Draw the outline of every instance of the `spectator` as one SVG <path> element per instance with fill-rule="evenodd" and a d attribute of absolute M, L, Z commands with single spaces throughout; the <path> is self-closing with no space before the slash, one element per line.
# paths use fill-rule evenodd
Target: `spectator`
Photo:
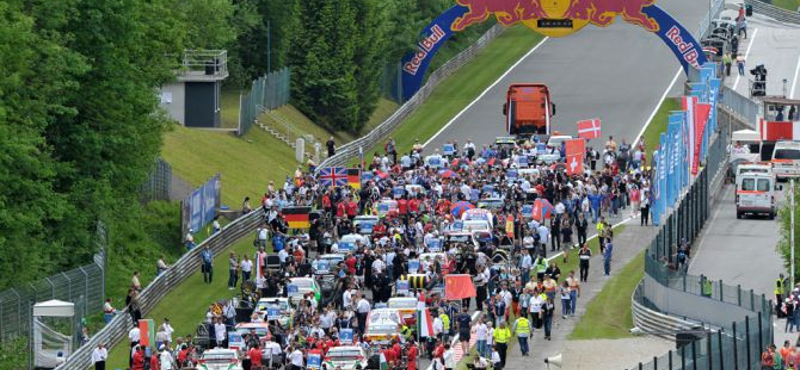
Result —
<path fill-rule="evenodd" d="M 326 141 L 327 154 L 329 158 L 334 156 L 335 154 L 335 144 L 334 137 L 330 136 L 327 142 Z"/>
<path fill-rule="evenodd" d="M 203 275 L 203 279 L 205 283 L 210 284 L 212 283 L 213 275 L 213 255 L 208 246 L 207 245 L 200 255 L 201 263 L 201 271 Z"/>
<path fill-rule="evenodd" d="M 99 343 L 96 348 L 92 351 L 91 360 L 94 366 L 95 370 L 105 370 L 105 365 L 108 357 L 108 353 L 103 343 Z"/>
<path fill-rule="evenodd" d="M 156 276 L 159 276 L 170 267 L 166 264 L 164 255 L 161 255 L 158 260 L 156 264 Z"/>

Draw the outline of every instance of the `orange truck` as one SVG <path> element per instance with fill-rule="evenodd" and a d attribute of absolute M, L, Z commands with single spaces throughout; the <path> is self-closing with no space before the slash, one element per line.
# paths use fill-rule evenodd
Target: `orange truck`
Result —
<path fill-rule="evenodd" d="M 509 88 L 507 93 L 506 102 L 503 106 L 503 113 L 506 117 L 506 130 L 509 135 L 516 135 L 520 136 L 531 135 L 550 135 L 551 120 L 556 111 L 556 107 L 551 99 L 548 87 L 546 85 L 538 83 L 530 84 L 512 84 Z"/>

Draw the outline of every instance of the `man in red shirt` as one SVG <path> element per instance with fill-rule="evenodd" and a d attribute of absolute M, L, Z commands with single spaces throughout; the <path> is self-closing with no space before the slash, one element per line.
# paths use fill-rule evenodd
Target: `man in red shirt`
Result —
<path fill-rule="evenodd" d="M 412 198 L 408 203 L 409 212 L 411 217 L 416 217 L 417 214 L 419 210 L 419 206 L 420 202 L 418 198 Z"/>
<path fill-rule="evenodd" d="M 138 347 L 133 357 L 133 361 L 132 370 L 143 370 L 144 368 L 145 355 L 144 348 L 142 347 Z"/>
<path fill-rule="evenodd" d="M 346 208 L 347 215 L 350 220 L 353 220 L 356 216 L 358 209 L 357 203 L 353 200 L 351 196 L 350 196 L 347 201 Z"/>
<path fill-rule="evenodd" d="M 160 355 L 156 353 L 151 356 L 150 363 L 150 370 L 160 370 L 161 368 L 161 364 L 159 359 Z"/>
<path fill-rule="evenodd" d="M 405 197 L 401 197 L 401 198 L 397 200 L 398 210 L 399 215 L 404 221 L 406 218 L 406 216 L 408 212 L 408 201 Z"/>
<path fill-rule="evenodd" d="M 250 359 L 251 365 L 251 369 L 259 369 L 262 365 L 262 351 L 260 350 L 260 346 L 257 342 L 248 352 L 248 355 Z"/>
<path fill-rule="evenodd" d="M 345 216 L 346 206 L 345 208 L 345 203 L 346 202 L 342 201 L 337 204 L 336 212 L 336 216 L 337 218 L 341 218 Z"/>
<path fill-rule="evenodd" d="M 416 363 L 419 351 L 412 338 L 408 343 L 408 347 L 406 351 L 407 366 L 407 370 L 416 370 L 418 364 Z"/>

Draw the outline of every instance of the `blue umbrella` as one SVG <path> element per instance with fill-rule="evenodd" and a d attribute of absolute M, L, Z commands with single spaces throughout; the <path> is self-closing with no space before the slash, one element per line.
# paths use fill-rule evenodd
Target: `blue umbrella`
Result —
<path fill-rule="evenodd" d="M 462 214 L 466 211 L 470 209 L 474 209 L 475 207 L 474 205 L 466 201 L 461 201 L 457 202 L 451 206 L 451 212 L 454 217 L 459 218 L 460 218 Z"/>
<path fill-rule="evenodd" d="M 453 170 L 447 169 L 443 169 L 445 170 L 441 170 L 438 172 L 441 177 L 444 178 L 452 178 L 457 176 L 457 175 Z"/>

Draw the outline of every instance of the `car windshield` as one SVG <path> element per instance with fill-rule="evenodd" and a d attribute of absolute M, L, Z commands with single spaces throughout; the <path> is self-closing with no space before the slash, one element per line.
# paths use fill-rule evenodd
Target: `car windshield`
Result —
<path fill-rule="evenodd" d="M 469 240 L 469 236 L 465 235 L 450 235 L 452 236 L 448 236 L 448 241 L 452 243 L 468 243 L 470 239 Z"/>
<path fill-rule="evenodd" d="M 391 308 L 415 308 L 417 304 L 417 300 L 393 300 L 389 299 L 388 306 Z"/>
<path fill-rule="evenodd" d="M 776 149 L 773 158 L 774 159 L 798 160 L 800 160 L 800 150 L 796 149 Z"/>
<path fill-rule="evenodd" d="M 307 289 L 312 287 L 312 285 L 311 280 L 303 279 L 298 279 L 296 280 L 292 280 L 291 284 L 295 285 L 299 288 L 303 288 Z"/>
<path fill-rule="evenodd" d="M 240 328 L 235 330 L 236 331 L 234 332 L 240 336 L 248 335 L 252 332 L 250 328 Z M 268 332 L 266 328 L 256 328 L 255 331 L 258 336 L 261 337 L 268 335 Z"/>
<path fill-rule="evenodd" d="M 284 310 L 288 310 L 289 306 L 287 301 L 274 301 L 270 302 L 260 302 L 259 304 L 259 308 L 260 310 L 264 310 L 267 308 L 276 308 L 276 307 L 283 311 Z"/>
<path fill-rule="evenodd" d="M 328 357 L 333 361 L 354 361 L 363 359 L 361 352 L 357 350 L 332 350 L 328 353 Z"/>
<path fill-rule="evenodd" d="M 478 208 L 498 208 L 502 206 L 504 201 L 500 200 L 479 200 L 478 203 Z"/>
<path fill-rule="evenodd" d="M 396 334 L 398 331 L 397 325 L 393 324 L 380 324 L 376 325 L 370 325 L 368 328 L 368 334 Z"/>
<path fill-rule="evenodd" d="M 207 362 L 220 362 L 229 363 L 235 360 L 238 360 L 234 353 L 235 352 L 218 352 L 206 351 L 201 358 Z"/>

